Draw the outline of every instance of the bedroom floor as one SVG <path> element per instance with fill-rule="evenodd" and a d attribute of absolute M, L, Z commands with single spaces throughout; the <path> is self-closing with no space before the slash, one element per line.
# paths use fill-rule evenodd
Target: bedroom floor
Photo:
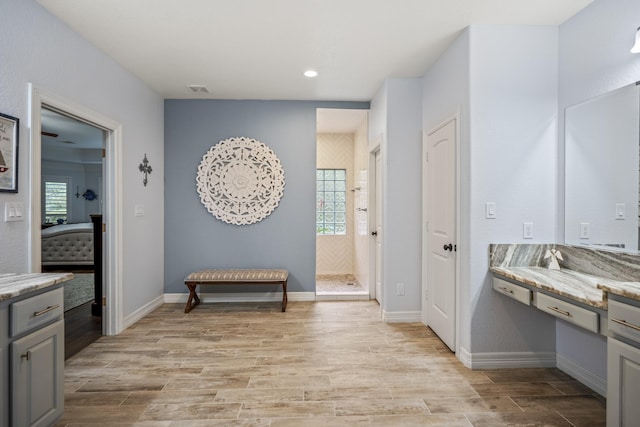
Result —
<path fill-rule="evenodd" d="M 286 313 L 281 313 L 279 303 L 238 303 L 202 304 L 186 315 L 183 304 L 165 304 L 118 336 L 103 337 L 65 362 L 65 414 L 57 426 L 262 426 L 266 427 L 387 426 L 489 426 L 524 425 L 567 426 L 605 426 L 605 400 L 558 369 L 467 370 L 429 329 L 420 323 L 385 323 L 380 320 L 380 306 L 372 301 L 340 301 L 336 302 L 290 302 Z"/>

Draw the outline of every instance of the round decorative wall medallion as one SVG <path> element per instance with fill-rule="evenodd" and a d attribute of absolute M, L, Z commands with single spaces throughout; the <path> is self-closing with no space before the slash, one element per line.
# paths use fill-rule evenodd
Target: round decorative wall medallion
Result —
<path fill-rule="evenodd" d="M 237 225 L 246 225 L 258 222 L 269 216 L 278 205 L 283 195 L 285 181 L 283 168 L 275 153 L 263 143 L 254 139 L 242 137 L 235 137 L 221 141 L 210 148 L 201 161 L 197 172 L 196 183 L 201 202 L 213 216 L 227 223 Z"/>

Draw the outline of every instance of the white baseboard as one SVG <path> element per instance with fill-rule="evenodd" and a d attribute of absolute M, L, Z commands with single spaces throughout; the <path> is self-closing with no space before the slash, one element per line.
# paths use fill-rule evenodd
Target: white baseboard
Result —
<path fill-rule="evenodd" d="M 557 368 L 568 374 L 583 384 L 595 391 L 606 398 L 607 392 L 607 380 L 597 375 L 560 354 L 557 354 L 556 358 L 557 360 Z"/>
<path fill-rule="evenodd" d="M 394 312 L 382 311 L 382 320 L 388 323 L 407 323 L 422 322 L 422 315 L 421 311 Z"/>
<path fill-rule="evenodd" d="M 484 353 L 470 353 L 464 348 L 460 348 L 457 357 L 467 368 L 474 369 L 489 369 L 512 368 L 556 367 L 556 352 L 506 352 Z"/>
<path fill-rule="evenodd" d="M 200 293 L 199 296 L 202 302 L 277 302 L 282 301 L 282 292 L 248 292 L 246 293 Z M 287 292 L 288 302 L 297 301 L 315 301 L 316 297 L 314 292 Z M 186 303 L 188 298 L 188 293 L 164 293 L 164 303 Z"/>
<path fill-rule="evenodd" d="M 131 326 L 141 319 L 146 316 L 159 307 L 164 303 L 164 296 L 162 295 L 141 307 L 123 319 L 123 330 L 124 330 Z"/>
<path fill-rule="evenodd" d="M 316 294 L 316 301 L 369 301 L 370 299 L 369 294 L 355 294 L 351 295 L 347 294 Z"/>

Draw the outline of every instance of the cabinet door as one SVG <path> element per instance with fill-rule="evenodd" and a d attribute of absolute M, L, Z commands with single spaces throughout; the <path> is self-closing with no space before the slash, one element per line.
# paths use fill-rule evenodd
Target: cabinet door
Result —
<path fill-rule="evenodd" d="M 11 378 L 12 406 L 11 417 L 13 426 L 50 426 L 63 414 L 64 394 L 63 381 L 64 359 L 64 321 L 61 320 L 11 343 Z"/>
<path fill-rule="evenodd" d="M 631 346 L 609 337 L 608 342 L 608 378 L 607 401 L 607 426 L 618 427 L 637 426 L 640 419 L 640 379 L 640 349 Z"/>

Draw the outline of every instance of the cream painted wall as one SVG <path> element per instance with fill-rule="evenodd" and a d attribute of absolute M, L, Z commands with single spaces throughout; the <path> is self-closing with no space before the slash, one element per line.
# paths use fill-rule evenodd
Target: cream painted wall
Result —
<path fill-rule="evenodd" d="M 317 168 L 328 169 L 347 169 L 347 234 L 342 236 L 317 236 L 316 243 L 316 274 L 322 275 L 333 274 L 354 274 L 354 192 L 349 190 L 354 189 L 354 134 L 317 134 Z"/>

